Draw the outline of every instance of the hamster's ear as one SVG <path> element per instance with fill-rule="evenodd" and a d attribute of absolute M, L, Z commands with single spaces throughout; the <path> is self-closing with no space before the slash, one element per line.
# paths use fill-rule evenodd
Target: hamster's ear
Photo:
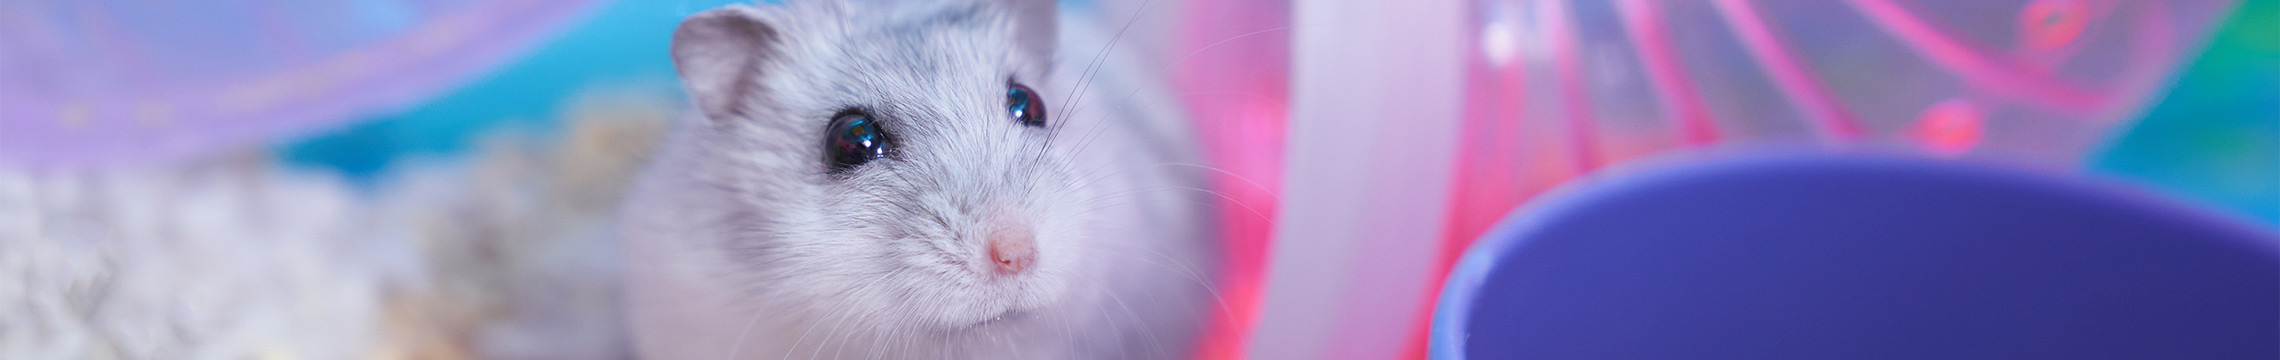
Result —
<path fill-rule="evenodd" d="M 998 0 L 1006 5 L 1015 16 L 1017 39 L 1023 50 L 1040 61 L 1051 62 L 1058 39 L 1058 21 L 1057 0 Z"/>
<path fill-rule="evenodd" d="M 691 16 L 680 24 L 672 39 L 670 52 L 685 89 L 700 108 L 710 117 L 719 118 L 741 115 L 746 102 L 759 91 L 758 81 L 765 61 L 776 56 L 780 42 L 779 32 L 754 8 L 737 5 L 707 11 Z"/>

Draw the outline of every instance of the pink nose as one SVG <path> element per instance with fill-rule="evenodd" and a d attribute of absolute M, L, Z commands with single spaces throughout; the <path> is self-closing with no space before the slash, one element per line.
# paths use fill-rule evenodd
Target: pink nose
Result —
<path fill-rule="evenodd" d="M 1018 274 L 1034 265 L 1037 257 L 1034 239 L 1031 231 L 1023 226 L 1003 226 L 992 232 L 988 238 L 987 248 L 990 261 L 994 262 L 997 273 L 1004 275 Z"/>

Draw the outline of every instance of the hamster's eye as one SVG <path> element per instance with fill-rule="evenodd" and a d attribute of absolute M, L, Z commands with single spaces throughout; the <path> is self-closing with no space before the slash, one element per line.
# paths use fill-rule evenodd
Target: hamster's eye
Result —
<path fill-rule="evenodd" d="M 876 121 L 867 113 L 852 111 L 836 116 L 830 124 L 826 142 L 826 150 L 830 155 L 832 172 L 840 172 L 863 164 L 886 155 L 891 147 L 891 138 L 886 135 Z"/>
<path fill-rule="evenodd" d="M 1044 126 L 1046 119 L 1046 114 L 1043 102 L 1035 92 L 1027 86 L 1017 83 L 1011 83 L 1007 96 L 1007 107 L 1012 118 L 1025 125 L 1039 127 Z"/>

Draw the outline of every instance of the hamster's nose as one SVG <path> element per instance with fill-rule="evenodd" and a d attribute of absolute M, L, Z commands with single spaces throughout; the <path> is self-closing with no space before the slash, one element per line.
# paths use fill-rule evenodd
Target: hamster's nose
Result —
<path fill-rule="evenodd" d="M 996 272 L 1001 275 L 1015 275 L 1035 265 L 1037 255 L 1033 232 L 1026 226 L 998 226 L 988 237 L 987 249 L 989 258 L 995 265 Z"/>

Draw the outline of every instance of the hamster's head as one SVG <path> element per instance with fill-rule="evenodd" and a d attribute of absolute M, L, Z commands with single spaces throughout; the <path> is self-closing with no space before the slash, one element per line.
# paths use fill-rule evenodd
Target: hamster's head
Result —
<path fill-rule="evenodd" d="M 674 35 L 672 53 L 684 85 L 706 119 L 686 125 L 683 136 L 700 162 L 690 177 L 731 204 L 735 215 L 718 223 L 716 245 L 736 268 L 721 276 L 719 286 L 747 289 L 753 298 L 788 299 L 827 321 L 850 321 L 879 330 L 902 332 L 950 332 L 1033 318 L 1069 296 L 1072 280 L 1086 276 L 1087 240 L 1079 177 L 1063 153 L 1076 144 L 1054 143 L 1058 121 L 1051 96 L 1041 92 L 1054 36 L 1051 1 L 944 1 L 885 6 L 840 2 L 800 2 L 764 8 L 733 6 L 698 14 L 685 21 Z"/>

